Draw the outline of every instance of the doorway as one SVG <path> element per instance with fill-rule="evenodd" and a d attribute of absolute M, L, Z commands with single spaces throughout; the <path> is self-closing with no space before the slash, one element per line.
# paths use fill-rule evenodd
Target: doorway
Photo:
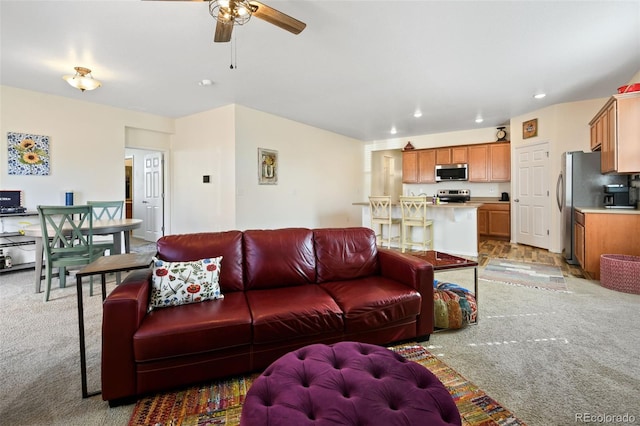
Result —
<path fill-rule="evenodd" d="M 127 210 L 130 204 L 130 217 L 143 220 L 143 226 L 133 231 L 133 238 L 154 242 L 166 233 L 165 203 L 165 170 L 164 153 L 160 151 L 129 148 L 125 148 L 125 192 L 129 188 L 127 196 Z M 127 176 L 129 163 L 130 165 L 130 177 Z"/>
<path fill-rule="evenodd" d="M 549 155 L 548 142 L 517 147 L 515 151 L 515 165 L 516 171 L 514 179 L 513 213 L 515 220 L 515 243 L 525 244 L 530 246 L 548 249 L 550 238 L 549 232 L 550 214 L 549 169 Z"/>

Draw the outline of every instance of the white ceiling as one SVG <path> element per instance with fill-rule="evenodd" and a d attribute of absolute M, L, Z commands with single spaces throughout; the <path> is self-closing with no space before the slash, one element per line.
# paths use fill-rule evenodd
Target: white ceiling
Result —
<path fill-rule="evenodd" d="M 390 129 L 395 126 L 400 137 L 503 125 L 511 118 L 552 104 L 610 96 L 640 70 L 640 1 L 397 1 L 261 0 L 266 4 L 307 23 L 307 28 L 297 36 L 254 17 L 245 26 L 234 28 L 234 43 L 212 43 L 215 21 L 208 13 L 208 2 L 119 0 L 115 1 L 1 1 L 1 84 L 170 117 L 180 117 L 234 103 L 366 141 L 391 138 Z M 78 65 L 91 68 L 104 87 L 82 94 L 61 79 Z M 532 98 L 539 90 L 549 95 L 541 101 Z M 213 86 L 198 86 L 201 79 L 213 80 Z M 424 112 L 421 118 L 412 117 L 416 107 Z M 485 118 L 481 125 L 473 122 L 478 114 Z M 237 69 L 229 69 L 233 53 Z"/>

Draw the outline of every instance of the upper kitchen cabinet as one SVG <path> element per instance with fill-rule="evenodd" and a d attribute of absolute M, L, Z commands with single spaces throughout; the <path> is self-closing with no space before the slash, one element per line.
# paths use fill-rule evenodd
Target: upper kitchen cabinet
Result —
<path fill-rule="evenodd" d="M 601 173 L 640 173 L 640 93 L 631 93 L 612 96 L 593 119 L 589 122 L 591 129 L 591 150 L 601 150 Z"/>
<path fill-rule="evenodd" d="M 510 181 L 510 143 L 497 143 L 489 145 L 489 154 L 490 164 L 489 169 L 491 182 L 506 182 Z"/>
<path fill-rule="evenodd" d="M 510 181 L 510 142 L 499 143 L 495 143 L 472 145 L 468 146 L 468 174 L 470 182 L 506 182 Z"/>
<path fill-rule="evenodd" d="M 480 144 L 478 145 L 472 145 L 468 147 L 468 179 L 472 182 L 489 182 L 489 148 L 487 144 Z"/>
<path fill-rule="evenodd" d="M 409 151 L 402 151 L 402 183 L 418 183 L 418 151 L 413 150 Z"/>
<path fill-rule="evenodd" d="M 426 150 L 417 150 L 403 151 L 402 156 L 402 169 L 403 173 L 402 178 L 402 183 L 435 183 L 436 149 L 428 149 Z"/>
<path fill-rule="evenodd" d="M 468 163 L 468 151 L 467 146 L 457 146 L 453 147 L 449 147 L 441 148 L 436 149 L 436 164 L 443 165 L 464 163 Z"/>

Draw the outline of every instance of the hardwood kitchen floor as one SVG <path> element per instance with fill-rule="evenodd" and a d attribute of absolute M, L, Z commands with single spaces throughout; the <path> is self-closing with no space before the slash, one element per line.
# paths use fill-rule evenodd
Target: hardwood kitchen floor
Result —
<path fill-rule="evenodd" d="M 567 264 L 561 254 L 548 252 L 548 250 L 521 244 L 513 244 L 507 241 L 489 240 L 484 240 L 480 242 L 478 258 L 470 257 L 469 258 L 477 261 L 480 267 L 484 267 L 493 258 L 505 259 L 523 262 L 531 262 L 557 266 L 561 268 L 564 276 L 572 276 L 580 278 L 585 278 L 584 274 L 579 266 Z"/>
<path fill-rule="evenodd" d="M 493 258 L 499 258 L 517 261 L 539 263 L 557 266 L 561 268 L 564 276 L 572 276 L 580 278 L 584 278 L 583 272 L 578 265 L 570 265 L 565 262 L 562 254 L 552 253 L 545 249 L 519 244 L 513 244 L 506 241 L 486 240 L 480 242 L 478 261 L 480 267 L 484 266 Z"/>

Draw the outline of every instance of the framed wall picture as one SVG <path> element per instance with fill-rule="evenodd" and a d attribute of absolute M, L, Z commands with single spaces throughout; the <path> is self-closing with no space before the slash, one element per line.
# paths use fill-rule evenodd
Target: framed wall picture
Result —
<path fill-rule="evenodd" d="M 538 133 L 538 122 L 537 118 L 535 119 L 534 119 L 523 122 L 523 139 L 531 138 L 532 137 L 536 137 Z"/>
<path fill-rule="evenodd" d="M 278 181 L 278 169 L 279 165 L 278 160 L 278 151 L 261 148 L 258 148 L 258 164 L 259 184 L 266 184 L 275 185 Z"/>
<path fill-rule="evenodd" d="M 8 148 L 8 175 L 49 175 L 50 171 L 49 136 L 14 132 L 7 132 Z"/>

